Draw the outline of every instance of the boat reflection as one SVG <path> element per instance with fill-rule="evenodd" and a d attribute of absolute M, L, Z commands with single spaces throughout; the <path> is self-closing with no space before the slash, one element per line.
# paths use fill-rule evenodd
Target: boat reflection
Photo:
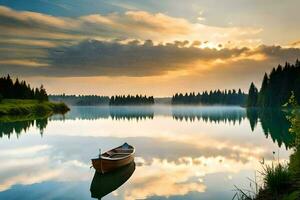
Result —
<path fill-rule="evenodd" d="M 135 170 L 135 163 L 134 161 L 129 164 L 115 171 L 103 174 L 96 172 L 95 172 L 90 188 L 91 193 L 91 197 L 94 198 L 100 199 L 118 188 L 126 182 L 132 175 Z"/>

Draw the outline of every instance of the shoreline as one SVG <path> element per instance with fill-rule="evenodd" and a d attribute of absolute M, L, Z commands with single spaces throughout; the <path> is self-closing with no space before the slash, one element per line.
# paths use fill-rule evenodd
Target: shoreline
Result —
<path fill-rule="evenodd" d="M 48 116 L 52 115 L 53 114 L 64 114 L 70 110 L 70 108 L 64 103 L 60 102 L 60 103 L 45 101 L 41 102 L 37 100 L 32 100 L 10 99 L 3 99 L 0 103 L 0 121 L 11 121 L 9 120 L 4 120 L 13 117 L 20 117 L 24 116 L 26 118 L 29 116 L 33 117 Z"/>

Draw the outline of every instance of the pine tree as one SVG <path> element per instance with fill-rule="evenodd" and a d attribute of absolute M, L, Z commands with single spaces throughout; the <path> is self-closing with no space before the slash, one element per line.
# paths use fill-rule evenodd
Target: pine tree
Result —
<path fill-rule="evenodd" d="M 253 82 L 252 82 L 250 86 L 248 94 L 247 107 L 256 107 L 257 105 L 258 91 L 256 87 Z"/>
<path fill-rule="evenodd" d="M 258 106 L 262 106 L 268 104 L 268 100 L 269 96 L 268 95 L 269 79 L 267 74 L 265 72 L 261 88 L 259 93 L 258 100 Z"/>

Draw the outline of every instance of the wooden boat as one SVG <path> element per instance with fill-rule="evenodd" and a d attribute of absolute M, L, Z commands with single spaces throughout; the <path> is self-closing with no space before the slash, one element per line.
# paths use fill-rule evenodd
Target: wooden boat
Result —
<path fill-rule="evenodd" d="M 100 173 L 104 173 L 115 170 L 132 162 L 134 159 L 135 148 L 132 146 L 126 143 L 124 143 L 124 144 L 120 146 L 110 150 L 104 153 L 99 155 L 99 158 L 93 159 L 92 160 L 92 164 L 96 171 Z"/>
<path fill-rule="evenodd" d="M 95 173 L 90 187 L 91 197 L 94 198 L 100 199 L 118 188 L 122 185 L 131 177 L 135 170 L 135 165 L 134 161 L 126 165 L 115 170 L 114 171 L 103 174 L 96 171 Z"/>

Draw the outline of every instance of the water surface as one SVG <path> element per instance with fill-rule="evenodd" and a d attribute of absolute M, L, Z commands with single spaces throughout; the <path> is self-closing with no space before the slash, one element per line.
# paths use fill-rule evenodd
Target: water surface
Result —
<path fill-rule="evenodd" d="M 131 177 L 120 187 L 101 199 L 118 199 L 122 200 L 149 199 L 232 199 L 234 185 L 249 188 L 249 182 L 247 177 L 253 178 L 256 170 L 260 169 L 260 161 L 264 158 L 265 162 L 271 162 L 274 158 L 273 152 L 279 153 L 279 158 L 283 160 L 288 159 L 290 152 L 288 148 L 292 139 L 287 131 L 289 125 L 286 120 L 283 113 L 276 111 L 268 111 L 248 110 L 238 107 L 224 107 L 220 106 L 208 107 L 193 106 L 179 107 L 164 106 L 132 107 L 71 107 L 71 111 L 64 116 L 57 115 L 46 119 L 16 122 L 0 123 L 0 199 L 91 199 L 90 187 L 94 174 L 94 170 L 90 168 L 90 159 L 97 156 L 100 148 L 104 152 L 127 141 L 136 147 L 135 169 Z"/>

